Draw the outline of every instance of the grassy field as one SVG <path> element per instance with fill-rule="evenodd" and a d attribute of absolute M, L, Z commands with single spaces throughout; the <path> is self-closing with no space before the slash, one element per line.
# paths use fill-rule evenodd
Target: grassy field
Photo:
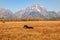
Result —
<path fill-rule="evenodd" d="M 23 22 L 24 21 L 20 22 L 4 22 L 6 23 L 0 22 L 0 40 L 60 40 L 60 21 L 27 21 Z M 27 29 L 22 27 L 25 25 L 32 26 L 34 28 L 32 29 Z"/>

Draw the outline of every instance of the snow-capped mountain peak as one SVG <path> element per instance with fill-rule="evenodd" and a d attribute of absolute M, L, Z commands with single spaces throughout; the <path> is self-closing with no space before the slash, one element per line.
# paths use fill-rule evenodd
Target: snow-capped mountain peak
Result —
<path fill-rule="evenodd" d="M 42 12 L 38 9 L 37 4 L 36 6 L 31 8 L 33 10 L 37 10 L 38 12 Z"/>
<path fill-rule="evenodd" d="M 42 12 L 43 9 L 45 12 L 46 8 L 43 6 L 38 4 L 34 4 L 31 6 L 26 8 L 26 10 L 31 11 L 35 11 Z"/>
<path fill-rule="evenodd" d="M 45 7 L 39 4 L 34 4 L 30 6 L 23 10 L 20 10 L 14 14 L 9 10 L 8 9 L 0 8 L 0 18 L 4 17 L 5 18 L 56 18 L 60 17 L 60 10 L 59 12 L 51 11 L 47 11 Z M 15 16 L 14 17 L 14 15 L 15 15 Z"/>

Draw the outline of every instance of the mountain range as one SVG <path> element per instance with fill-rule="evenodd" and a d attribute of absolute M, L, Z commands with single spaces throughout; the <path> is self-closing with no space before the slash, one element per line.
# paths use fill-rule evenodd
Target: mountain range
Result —
<path fill-rule="evenodd" d="M 30 6 L 23 10 L 19 10 L 19 11 L 14 13 L 10 10 L 8 9 L 0 8 L 0 18 L 59 18 L 60 16 L 60 10 L 59 12 L 51 11 L 47 11 L 47 9 L 43 6 L 39 4 L 34 4 Z"/>

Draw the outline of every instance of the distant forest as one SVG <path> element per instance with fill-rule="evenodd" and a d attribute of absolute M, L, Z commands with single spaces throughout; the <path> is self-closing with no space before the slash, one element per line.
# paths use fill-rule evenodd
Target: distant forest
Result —
<path fill-rule="evenodd" d="M 60 21 L 60 18 L 52 18 L 48 19 L 44 18 L 0 18 L 0 21 L 7 21 L 5 22 L 14 21 Z"/>

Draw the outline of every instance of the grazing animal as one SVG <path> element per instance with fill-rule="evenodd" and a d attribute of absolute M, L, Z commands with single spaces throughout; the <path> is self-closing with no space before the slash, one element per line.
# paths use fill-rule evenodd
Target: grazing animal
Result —
<path fill-rule="evenodd" d="M 3 23 L 6 23 L 4 22 L 6 21 L 2 20 Z"/>
<path fill-rule="evenodd" d="M 24 28 L 29 29 L 33 29 L 33 27 L 30 27 L 26 25 L 24 25 Z"/>
<path fill-rule="evenodd" d="M 5 21 L 2 22 L 5 23 Z"/>
<path fill-rule="evenodd" d="M 5 21 L 4 20 L 0 20 L 1 22 L 5 23 Z"/>

